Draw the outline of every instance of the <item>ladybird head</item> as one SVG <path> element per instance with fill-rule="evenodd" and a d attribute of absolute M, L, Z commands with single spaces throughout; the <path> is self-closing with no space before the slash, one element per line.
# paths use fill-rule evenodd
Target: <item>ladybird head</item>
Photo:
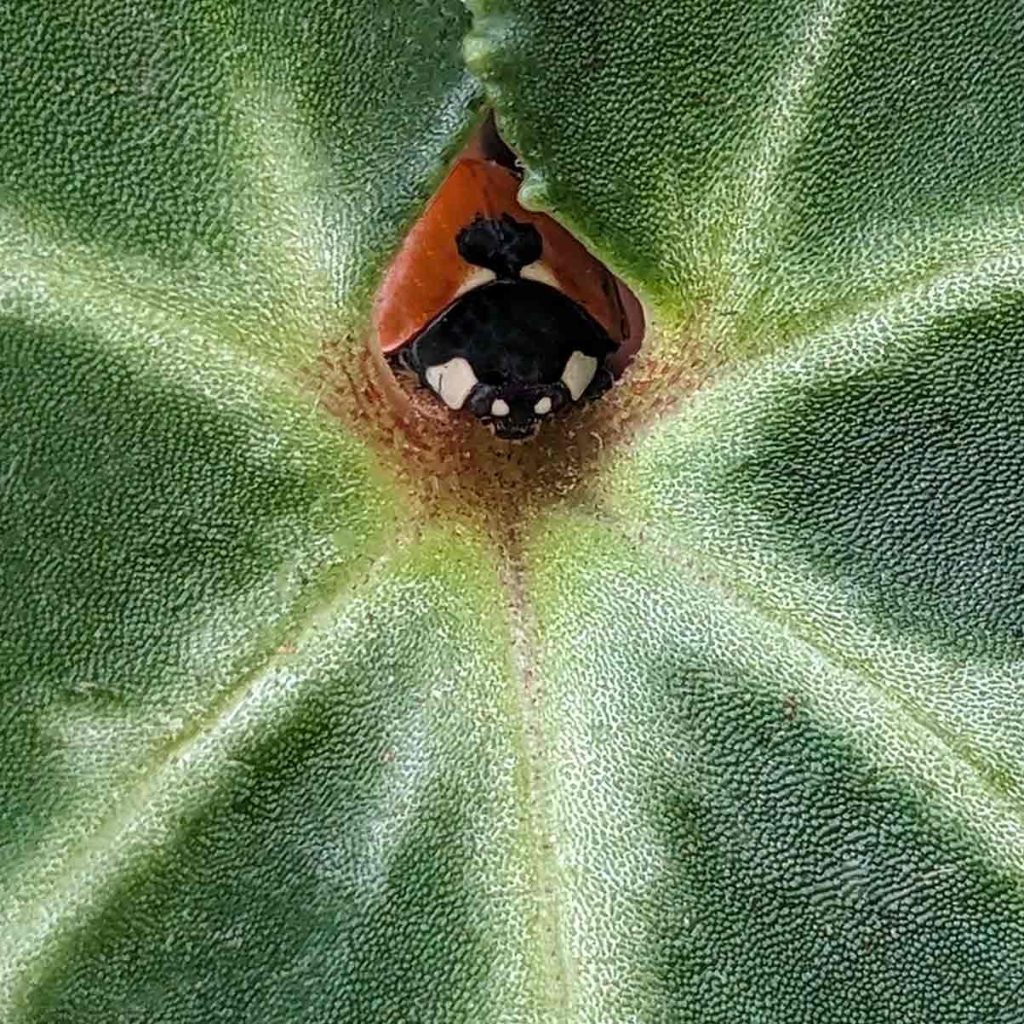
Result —
<path fill-rule="evenodd" d="M 466 402 L 466 408 L 479 419 L 490 427 L 498 437 L 508 440 L 522 440 L 532 436 L 543 419 L 564 407 L 572 398 L 562 382 L 554 383 L 531 384 L 518 381 L 508 381 L 496 386 L 480 382 L 474 387 Z"/>

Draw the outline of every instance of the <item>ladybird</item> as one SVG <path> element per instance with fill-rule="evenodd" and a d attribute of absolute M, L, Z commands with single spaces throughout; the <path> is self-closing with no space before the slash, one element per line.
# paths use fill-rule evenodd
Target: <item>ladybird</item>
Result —
<path fill-rule="evenodd" d="M 522 440 L 534 435 L 541 421 L 569 405 L 597 398 L 611 387 L 614 377 L 605 362 L 625 338 L 629 327 L 616 280 L 572 235 L 546 215 L 523 209 L 517 199 L 520 178 L 514 169 L 497 160 L 475 155 L 460 157 L 412 230 L 384 279 L 375 310 L 375 324 L 381 348 L 394 368 L 409 371 L 451 410 L 467 410 L 505 440 Z"/>

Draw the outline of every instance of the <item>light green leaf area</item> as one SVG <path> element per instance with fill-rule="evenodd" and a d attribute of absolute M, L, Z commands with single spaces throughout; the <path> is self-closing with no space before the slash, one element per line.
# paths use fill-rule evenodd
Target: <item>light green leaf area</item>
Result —
<path fill-rule="evenodd" d="M 98 1 L 0 10 L 0 479 L 0 1021 L 58 1023 L 284 1021 L 1016 1024 L 1024 1018 L 1024 399 L 1022 27 L 1014 6 L 759 3 L 725 6 L 519 0 L 446 3 L 131 4 Z M 535 514 L 495 466 L 490 532 L 462 511 L 412 497 L 400 451 L 373 445 L 325 411 L 323 352 L 357 376 L 375 283 L 476 118 L 486 96 L 528 164 L 526 199 L 565 220 L 638 290 L 653 320 L 644 358 L 665 371 L 695 353 L 711 366 L 704 388 L 614 437 L 570 496 Z M 628 373 L 612 401 L 631 406 Z"/>

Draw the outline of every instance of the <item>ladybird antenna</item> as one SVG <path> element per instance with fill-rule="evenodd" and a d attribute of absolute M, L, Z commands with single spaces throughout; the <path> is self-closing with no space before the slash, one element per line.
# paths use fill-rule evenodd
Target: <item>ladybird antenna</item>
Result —
<path fill-rule="evenodd" d="M 492 108 L 487 114 L 479 129 L 477 138 L 478 144 L 485 158 L 501 165 L 521 177 L 517 156 L 502 138 L 496 125 L 494 112 Z"/>
<path fill-rule="evenodd" d="M 517 221 L 506 213 L 499 219 L 478 217 L 457 234 L 456 243 L 459 254 L 468 263 L 491 270 L 499 280 L 513 280 L 518 278 L 523 268 L 539 259 L 542 251 L 542 241 L 540 233 L 534 225 Z"/>

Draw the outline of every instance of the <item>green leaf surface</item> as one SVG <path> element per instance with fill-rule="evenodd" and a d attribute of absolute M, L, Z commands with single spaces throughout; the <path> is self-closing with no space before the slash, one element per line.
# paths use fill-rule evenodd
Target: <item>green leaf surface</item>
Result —
<path fill-rule="evenodd" d="M 734 358 L 772 351 L 822 327 L 947 276 L 949 289 L 984 287 L 1007 264 L 1019 265 L 1022 243 L 1021 190 L 1024 161 L 1024 64 L 1021 60 L 1022 13 L 1019 5 L 826 0 L 746 3 L 629 5 L 608 2 L 471 0 L 477 19 L 467 55 L 499 103 L 503 125 L 531 168 L 524 195 L 540 206 L 551 206 L 582 235 L 606 247 L 613 264 L 647 287 L 647 296 L 665 319 L 700 317 L 703 344 Z"/>
<path fill-rule="evenodd" d="M 727 5 L 561 0 L 372 3 L 92 3 L 0 9 L 0 449 L 0 1020 L 15 1022 L 363 1021 L 1014 1024 L 1024 1019 L 1024 351 L 1023 26 L 1014 5 L 759 2 Z M 402 451 L 333 416 L 323 353 L 358 378 L 374 288 L 390 256 L 487 100 L 528 165 L 525 200 L 562 218 L 639 292 L 652 322 L 641 364 L 607 402 L 635 414 L 563 498 L 536 507 L 496 465 L 486 527 L 470 509 L 425 500 Z M 697 394 L 664 391 L 695 359 L 707 367 Z M 641 407 L 631 385 L 644 380 L 663 393 Z"/>

